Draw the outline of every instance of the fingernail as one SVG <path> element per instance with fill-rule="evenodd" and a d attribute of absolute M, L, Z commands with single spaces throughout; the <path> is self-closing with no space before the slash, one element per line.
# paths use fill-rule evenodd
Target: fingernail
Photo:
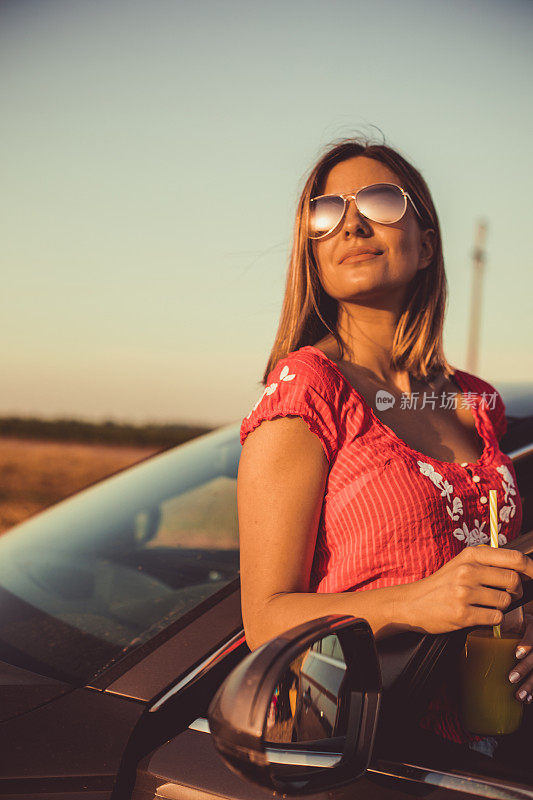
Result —
<path fill-rule="evenodd" d="M 526 652 L 525 648 L 521 647 L 517 647 L 515 654 L 516 659 L 520 659 L 525 656 Z"/>
<path fill-rule="evenodd" d="M 511 683 L 515 683 L 519 680 L 520 676 L 519 672 L 514 671 L 509 674 L 509 680 Z"/>
<path fill-rule="evenodd" d="M 528 704 L 531 703 L 532 698 L 533 700 L 533 695 L 529 694 L 527 697 L 526 701 Z"/>
<path fill-rule="evenodd" d="M 517 697 L 521 700 L 522 700 L 526 697 L 527 693 L 527 691 L 526 690 L 522 690 L 518 692 Z"/>

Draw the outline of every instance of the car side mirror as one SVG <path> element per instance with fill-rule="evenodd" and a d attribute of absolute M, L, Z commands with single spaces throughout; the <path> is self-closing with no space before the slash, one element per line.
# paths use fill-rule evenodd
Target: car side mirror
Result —
<path fill-rule="evenodd" d="M 268 642 L 244 658 L 220 686 L 209 707 L 209 723 L 216 747 L 225 762 L 243 777 L 282 793 L 295 794 L 328 790 L 353 780 L 364 773 L 368 766 L 376 733 L 382 686 L 380 669 L 372 630 L 366 620 L 344 615 L 329 615 L 294 628 Z"/>

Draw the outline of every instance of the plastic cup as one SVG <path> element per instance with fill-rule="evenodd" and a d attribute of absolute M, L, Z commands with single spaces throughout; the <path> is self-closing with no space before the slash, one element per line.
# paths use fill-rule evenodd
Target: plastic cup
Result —
<path fill-rule="evenodd" d="M 501 638 L 494 638 L 492 628 L 476 630 L 468 634 L 460 661 L 461 689 L 460 716 L 466 729 L 473 733 L 483 735 L 500 735 L 513 733 L 520 727 L 523 713 L 523 704 L 515 698 L 516 685 L 510 683 L 508 676 L 516 662 L 515 651 L 522 638 L 518 633 L 501 632 Z"/>

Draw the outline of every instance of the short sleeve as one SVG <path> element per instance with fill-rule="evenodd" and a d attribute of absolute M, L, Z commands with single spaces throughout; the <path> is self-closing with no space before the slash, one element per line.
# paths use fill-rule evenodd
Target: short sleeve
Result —
<path fill-rule="evenodd" d="M 502 398 L 499 392 L 489 383 L 476 376 L 462 372 L 462 376 L 468 380 L 468 388 L 470 388 L 478 394 L 480 398 L 480 406 L 486 413 L 493 428 L 496 438 L 499 441 L 505 433 L 507 429 L 506 409 Z"/>
<path fill-rule="evenodd" d="M 493 394 L 493 399 L 487 402 L 487 408 L 489 417 L 491 420 L 498 442 L 505 433 L 507 429 L 507 423 L 505 406 L 501 396 L 493 387 L 491 387 Z"/>
<path fill-rule="evenodd" d="M 334 384 L 319 360 L 311 354 L 301 354 L 297 351 L 280 360 L 268 377 L 267 384 L 256 404 L 242 422 L 240 432 L 240 440 L 243 445 L 246 438 L 261 422 L 279 417 L 293 415 L 301 417 L 307 424 L 310 430 L 320 439 L 329 463 L 333 462 L 338 446 L 336 395 Z"/>

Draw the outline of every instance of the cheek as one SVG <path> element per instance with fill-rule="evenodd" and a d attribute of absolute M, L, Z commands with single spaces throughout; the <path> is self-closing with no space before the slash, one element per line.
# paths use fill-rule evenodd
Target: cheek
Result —
<path fill-rule="evenodd" d="M 400 235 L 394 238 L 390 245 L 389 252 L 393 259 L 398 259 L 402 261 L 406 261 L 413 262 L 418 256 L 420 245 L 419 237 L 416 231 L 402 231 Z"/>
<path fill-rule="evenodd" d="M 333 255 L 331 246 L 329 246 L 329 242 L 313 243 L 313 253 L 319 276 L 322 281 L 332 274 Z"/>
<path fill-rule="evenodd" d="M 330 247 L 328 247 L 329 241 L 320 241 L 318 242 L 313 242 L 312 248 L 315 261 L 318 267 L 321 268 L 327 265 L 327 263 L 330 259 Z"/>

